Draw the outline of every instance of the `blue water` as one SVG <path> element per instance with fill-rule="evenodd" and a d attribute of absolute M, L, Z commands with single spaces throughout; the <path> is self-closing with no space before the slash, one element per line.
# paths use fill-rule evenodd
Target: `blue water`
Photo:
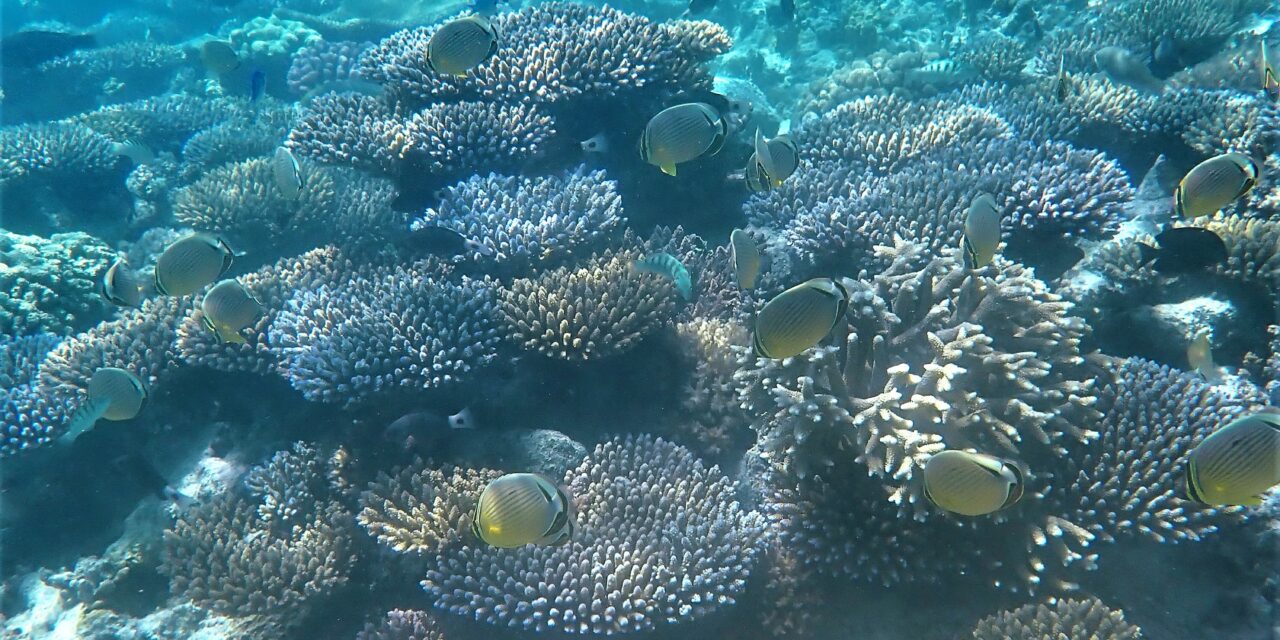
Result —
<path fill-rule="evenodd" d="M 1259 639 L 1280 637 L 1275 442 L 1233 459 L 1257 463 L 1249 496 L 1191 500 L 1187 465 L 1211 433 L 1280 405 L 1280 87 L 1268 70 L 1280 57 L 1279 4 L 1265 0 L 984 1 L 964 0 L 489 2 L 379 0 L 3 1 L 0 44 L 0 617 L 5 638 L 108 639 L 251 638 L 470 639 L 619 635 L 651 638 L 922 639 Z M 511 526 L 478 505 L 486 485 L 508 472 L 543 475 L 535 523 Z M 973 484 L 942 477 L 943 450 L 964 451 Z M 230 279 L 235 302 L 205 294 Z"/>

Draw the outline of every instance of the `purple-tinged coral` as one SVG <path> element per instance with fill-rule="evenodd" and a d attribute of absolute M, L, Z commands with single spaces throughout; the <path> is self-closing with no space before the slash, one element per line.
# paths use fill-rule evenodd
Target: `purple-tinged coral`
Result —
<path fill-rule="evenodd" d="M 566 175 L 529 178 L 496 175 L 476 176 L 444 190 L 440 203 L 412 223 L 412 227 L 439 226 L 454 230 L 482 245 L 483 249 L 473 258 L 481 263 L 500 268 L 505 272 L 524 274 L 538 267 L 563 264 L 612 244 L 621 237 L 625 220 L 616 183 L 606 178 L 604 172 L 580 170 Z"/>
<path fill-rule="evenodd" d="M 300 95 L 314 95 L 325 89 L 332 88 L 340 90 L 357 82 L 363 81 L 359 65 L 360 59 L 364 51 L 373 45 L 368 42 L 358 42 L 342 41 L 337 42 L 319 41 L 304 46 L 295 53 L 287 75 L 287 83 L 291 92 Z"/>
<path fill-rule="evenodd" d="M 325 402 L 353 404 L 384 394 L 409 393 L 450 387 L 470 381 L 480 369 L 494 359 L 502 335 L 494 312 L 495 296 L 490 282 L 465 279 L 459 284 L 435 279 L 439 268 L 431 260 L 355 274 L 350 280 L 298 291 L 278 313 L 269 330 L 269 340 L 280 359 L 280 372 L 308 399 Z"/>
<path fill-rule="evenodd" d="M 108 246 L 84 233 L 56 234 L 49 238 L 20 235 L 0 231 L 0 334 L 11 336 L 43 332 L 62 334 L 88 327 L 109 316 L 111 307 L 101 293 L 100 278 L 117 256 Z"/>
<path fill-rule="evenodd" d="M 331 494 L 319 464 L 308 464 L 302 459 L 319 455 L 312 446 L 298 444 L 290 451 L 279 452 L 270 463 L 251 469 L 245 488 L 232 490 L 178 512 L 177 522 L 164 535 L 162 571 L 169 577 L 171 590 L 180 598 L 225 615 L 252 618 L 278 631 L 300 624 L 315 606 L 345 584 L 352 564 L 350 515 Z M 292 512 L 282 514 L 280 499 L 291 499 Z"/>
<path fill-rule="evenodd" d="M 433 615 L 425 611 L 396 609 L 387 612 L 385 616 L 376 623 L 367 623 L 362 631 L 357 634 L 356 640 L 447 640 L 447 636 Z"/>
<path fill-rule="evenodd" d="M 191 307 L 190 300 L 170 297 L 157 297 L 146 300 L 138 309 L 123 309 L 117 319 L 104 322 L 64 341 L 50 353 L 40 368 L 41 385 L 54 389 L 64 387 L 85 390 L 92 374 L 101 367 L 116 367 L 131 371 L 147 385 L 152 385 L 178 361 L 175 344 L 177 324 Z"/>
<path fill-rule="evenodd" d="M 509 339 L 524 349 L 562 360 L 581 361 L 608 357 L 627 351 L 648 334 L 670 322 L 675 309 L 676 291 L 670 279 L 649 273 L 641 273 L 634 268 L 634 262 L 641 254 L 629 252 L 616 253 L 606 252 L 603 256 L 593 257 L 580 267 L 564 267 L 529 278 L 517 279 L 499 292 L 499 309 Z"/>
<path fill-rule="evenodd" d="M 399 95 L 424 103 L 501 97 L 507 102 L 532 101 L 553 103 L 571 99 L 619 99 L 644 91 L 659 94 L 710 86 L 712 80 L 703 63 L 728 50 L 732 42 L 722 27 L 703 21 L 654 22 L 646 18 L 607 7 L 551 2 L 499 15 L 492 22 L 501 35 L 496 53 L 462 78 L 435 74 L 426 64 L 426 45 L 436 26 L 397 32 L 367 52 L 362 63 L 364 77 L 383 83 Z"/>
<path fill-rule="evenodd" d="M 1051 638 L 1055 640 L 1138 640 L 1143 637 L 1140 628 L 1127 622 L 1122 611 L 1110 609 L 1094 596 L 1083 599 L 1064 599 L 1052 598 L 1041 604 L 1029 604 L 1015 609 L 994 614 L 981 620 L 972 632 L 972 640 L 1045 640 Z"/>
<path fill-rule="evenodd" d="M 743 509 L 734 498 L 738 487 L 716 467 L 706 467 L 686 449 L 648 436 L 619 438 L 599 445 L 579 467 L 568 472 L 564 483 L 577 506 L 575 538 L 566 545 L 498 549 L 470 539 L 465 547 L 440 553 L 421 584 L 443 610 L 493 625 L 539 632 L 602 635 L 636 633 L 689 622 L 734 605 L 756 563 L 764 524 L 756 513 Z"/>
<path fill-rule="evenodd" d="M 0 337 L 0 458 L 50 442 L 71 410 L 68 402 L 72 399 L 66 394 L 42 393 L 38 391 L 38 365 L 59 343 L 59 337 L 47 334 L 34 334 L 20 337 L 6 336 Z"/>

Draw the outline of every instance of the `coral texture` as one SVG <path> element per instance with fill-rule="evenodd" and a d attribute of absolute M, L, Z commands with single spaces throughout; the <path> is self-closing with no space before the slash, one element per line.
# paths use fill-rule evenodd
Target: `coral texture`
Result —
<path fill-rule="evenodd" d="M 47 334 L 35 334 L 26 336 L 0 336 L 0 397 L 0 458 L 48 443 L 71 409 L 64 395 L 39 392 L 37 375 L 40 362 L 58 345 L 60 338 Z"/>
<path fill-rule="evenodd" d="M 1125 621 L 1123 612 L 1107 608 L 1098 598 L 1090 597 L 1083 599 L 1052 599 L 1042 604 L 1029 604 L 1019 608 L 995 614 L 981 620 L 972 632 L 973 640 L 1039 640 L 1051 638 L 1062 640 L 1137 640 L 1142 637 L 1140 628 Z"/>
<path fill-rule="evenodd" d="M 103 243 L 84 233 L 56 234 L 48 238 L 21 235 L 0 231 L 0 334 L 11 336 L 43 332 L 62 334 L 86 328 L 108 316 L 110 306 L 101 293 L 100 278 L 115 260 L 115 253 Z"/>
<path fill-rule="evenodd" d="M 356 640 L 447 640 L 447 636 L 433 616 L 427 612 L 415 610 L 403 610 L 397 609 L 389 611 L 382 619 L 375 623 L 367 623 L 360 633 L 356 635 Z"/>

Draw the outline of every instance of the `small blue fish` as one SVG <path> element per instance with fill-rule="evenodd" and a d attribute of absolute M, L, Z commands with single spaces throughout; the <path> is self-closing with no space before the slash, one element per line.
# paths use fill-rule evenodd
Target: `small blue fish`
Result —
<path fill-rule="evenodd" d="M 266 74 L 260 69 L 256 69 L 251 73 L 250 84 L 250 95 L 249 100 L 251 104 L 256 104 L 261 98 L 265 92 L 266 78 Z"/>
<path fill-rule="evenodd" d="M 693 299 L 692 281 L 689 272 L 679 259 L 672 255 L 664 252 L 651 255 L 636 261 L 635 268 L 640 272 L 654 273 L 667 276 L 673 281 L 677 290 L 687 302 Z"/>

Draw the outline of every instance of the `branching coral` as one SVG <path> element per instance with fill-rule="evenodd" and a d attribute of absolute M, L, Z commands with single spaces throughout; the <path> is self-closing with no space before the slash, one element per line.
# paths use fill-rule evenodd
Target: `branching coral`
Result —
<path fill-rule="evenodd" d="M 407 117 L 402 108 L 389 106 L 385 99 L 354 94 L 327 94 L 312 102 L 289 135 L 288 146 L 301 156 L 337 164 L 349 164 L 356 167 L 375 170 L 394 175 L 399 172 L 399 158 L 393 150 L 393 143 L 404 138 L 401 122 Z"/>
<path fill-rule="evenodd" d="M 494 293 L 490 281 L 465 279 L 460 284 L 435 279 L 440 272 L 434 262 L 425 261 L 412 264 L 375 268 L 338 283 L 299 291 L 287 301 L 270 326 L 269 340 L 279 354 L 281 373 L 310 400 L 353 404 L 383 394 L 450 387 L 471 380 L 479 369 L 494 359 L 501 335 L 494 313 Z"/>
<path fill-rule="evenodd" d="M 470 525 L 479 496 L 488 482 L 502 474 L 493 470 L 460 468 L 449 466 L 437 469 L 425 467 L 420 459 L 416 464 L 399 470 L 393 476 L 381 472 L 378 479 L 360 498 L 362 508 L 357 517 L 358 522 L 381 543 L 398 552 L 418 554 L 429 557 L 458 547 L 469 534 Z"/>
<path fill-rule="evenodd" d="M 239 246 L 290 245 L 359 240 L 370 241 L 404 229 L 406 215 L 392 210 L 391 202 L 397 194 L 388 180 L 368 176 L 352 169 L 327 167 L 307 163 L 302 168 L 303 185 L 295 199 L 284 193 L 274 178 L 271 158 L 257 158 L 214 169 L 175 195 L 174 216 L 181 225 L 223 234 Z"/>
<path fill-rule="evenodd" d="M 900 247 L 892 264 L 869 283 L 849 282 L 851 296 L 846 354 L 842 363 L 835 347 L 819 347 L 787 360 L 749 359 L 738 375 L 743 406 L 752 416 L 762 454 L 803 476 L 834 464 L 840 456 L 855 457 L 889 485 L 892 500 L 920 505 L 919 486 L 907 482 L 928 456 L 946 446 L 984 446 L 994 452 L 1015 453 L 1026 440 L 1060 449 L 1067 443 L 1091 437 L 1087 425 L 1097 418 L 1092 377 L 1084 363 L 1079 344 L 1087 329 L 1082 321 L 1067 314 L 1067 305 L 1022 267 L 999 260 L 996 267 L 972 272 L 961 268 L 953 252 L 931 260 L 919 256 L 918 248 Z"/>
<path fill-rule="evenodd" d="M 577 530 L 569 545 L 499 549 L 468 541 L 466 546 L 441 554 L 422 583 L 439 608 L 491 624 L 535 631 L 601 635 L 640 632 L 694 620 L 735 604 L 755 564 L 763 524 L 756 514 L 742 509 L 734 499 L 736 485 L 715 467 L 707 468 L 687 450 L 659 439 L 644 436 L 603 442 L 577 469 L 568 472 L 565 484 L 577 507 Z"/>
<path fill-rule="evenodd" d="M 182 146 L 181 155 L 189 174 L 198 171 L 206 171 L 227 163 L 236 162 L 270 154 L 283 142 L 296 121 L 295 109 L 264 108 L 250 117 L 237 117 L 200 130 L 190 136 Z"/>
<path fill-rule="evenodd" d="M 84 233 L 56 234 L 49 238 L 19 235 L 0 231 L 0 334 L 11 336 L 42 332 L 61 334 L 90 326 L 108 316 L 110 306 L 100 292 L 100 277 L 115 260 L 115 253 L 106 245 Z"/>
<path fill-rule="evenodd" d="M 64 341 L 50 353 L 40 368 L 41 384 L 54 389 L 62 387 L 84 390 L 94 372 L 101 367 L 116 367 L 131 371 L 147 385 L 152 385 L 178 361 L 175 345 L 178 323 L 192 305 L 188 300 L 169 297 L 158 297 L 145 300 L 140 308 L 123 310 L 117 319 L 107 321 Z"/>
<path fill-rule="evenodd" d="M 681 405 L 687 416 L 686 421 L 675 426 L 678 437 L 693 448 L 711 455 L 717 455 L 728 450 L 748 424 L 748 417 L 742 410 L 737 399 L 737 388 L 733 377 L 737 367 L 736 349 L 743 349 L 751 340 L 746 329 L 733 320 L 696 318 L 676 325 L 684 356 L 693 368 L 681 397 Z"/>
<path fill-rule="evenodd" d="M 1050 599 L 1047 603 L 1026 605 L 1012 610 L 998 613 L 981 620 L 971 634 L 974 640 L 1039 640 L 1051 638 L 1058 640 L 1137 640 L 1142 637 L 1140 628 L 1125 621 L 1123 612 L 1106 607 L 1101 601 L 1094 597 L 1082 599 Z"/>
<path fill-rule="evenodd" d="M 12 189 L 27 179 L 56 178 L 83 178 L 108 174 L 116 165 L 117 157 L 110 139 L 85 126 L 72 123 L 41 123 L 0 128 L 0 181 L 0 189 Z"/>
<path fill-rule="evenodd" d="M 362 631 L 357 635 L 356 640 L 447 640 L 447 636 L 431 614 L 421 610 L 390 610 L 378 623 L 367 623 Z"/>
<path fill-rule="evenodd" d="M 455 78 L 434 73 L 426 64 L 426 45 L 435 27 L 400 31 L 379 43 L 365 55 L 362 65 L 365 77 L 383 83 L 398 94 L 424 103 L 502 96 L 512 102 L 527 100 L 552 103 L 572 99 L 622 98 L 641 90 L 660 94 L 710 86 L 710 77 L 702 63 L 728 50 L 732 42 L 722 27 L 703 21 L 655 23 L 646 18 L 605 7 L 552 2 L 497 16 L 492 23 L 502 35 L 496 54 L 464 77 Z"/>
<path fill-rule="evenodd" d="M 42 393 L 38 391 L 38 365 L 57 345 L 60 339 L 47 333 L 18 337 L 8 336 L 0 337 L 0 458 L 50 442 L 71 408 L 67 403 L 71 399 L 64 394 Z"/>
<path fill-rule="evenodd" d="M 607 179 L 603 171 L 580 170 L 566 175 L 533 178 L 500 176 L 496 174 L 476 176 L 445 190 L 440 203 L 413 222 L 413 227 L 440 226 L 452 229 L 481 244 L 484 249 L 473 259 L 508 272 L 526 274 L 536 267 L 562 264 L 620 239 L 624 221 L 621 199 L 615 182 Z"/>
<path fill-rule="evenodd" d="M 210 98 L 181 94 L 174 94 L 106 107 L 77 116 L 71 121 L 81 123 L 114 141 L 134 141 L 146 144 L 155 149 L 178 149 L 191 134 L 235 117 L 248 119 L 243 102 L 225 98 Z"/>
<path fill-rule="evenodd" d="M 670 322 L 675 307 L 676 293 L 671 280 L 654 274 L 638 272 L 632 265 L 639 255 L 627 252 L 615 254 L 610 252 L 590 260 L 581 267 L 564 267 L 529 278 L 517 279 L 499 293 L 499 309 L 509 338 L 524 349 L 562 360 L 582 361 L 606 357 L 627 351 L 648 333 Z"/>
<path fill-rule="evenodd" d="M 326 41 L 312 43 L 299 49 L 293 57 L 287 76 L 287 83 L 290 90 L 298 95 L 313 95 L 327 88 L 342 89 L 362 80 L 359 66 L 360 56 L 373 44 L 344 41 L 332 42 Z"/>
<path fill-rule="evenodd" d="M 350 513 L 332 498 L 319 464 L 304 461 L 319 454 L 309 445 L 297 445 L 290 451 L 278 453 L 270 463 L 252 469 L 245 489 L 232 490 L 179 512 L 176 524 L 165 532 L 163 570 L 169 577 L 174 594 L 222 614 L 260 619 L 273 626 L 287 628 L 302 622 L 317 600 L 329 596 L 346 583 L 352 562 Z"/>
<path fill-rule="evenodd" d="M 1015 81 L 1019 79 L 1030 57 L 1030 52 L 1020 40 L 997 32 L 988 31 L 968 40 L 955 56 L 957 61 L 968 65 L 984 80 Z"/>

